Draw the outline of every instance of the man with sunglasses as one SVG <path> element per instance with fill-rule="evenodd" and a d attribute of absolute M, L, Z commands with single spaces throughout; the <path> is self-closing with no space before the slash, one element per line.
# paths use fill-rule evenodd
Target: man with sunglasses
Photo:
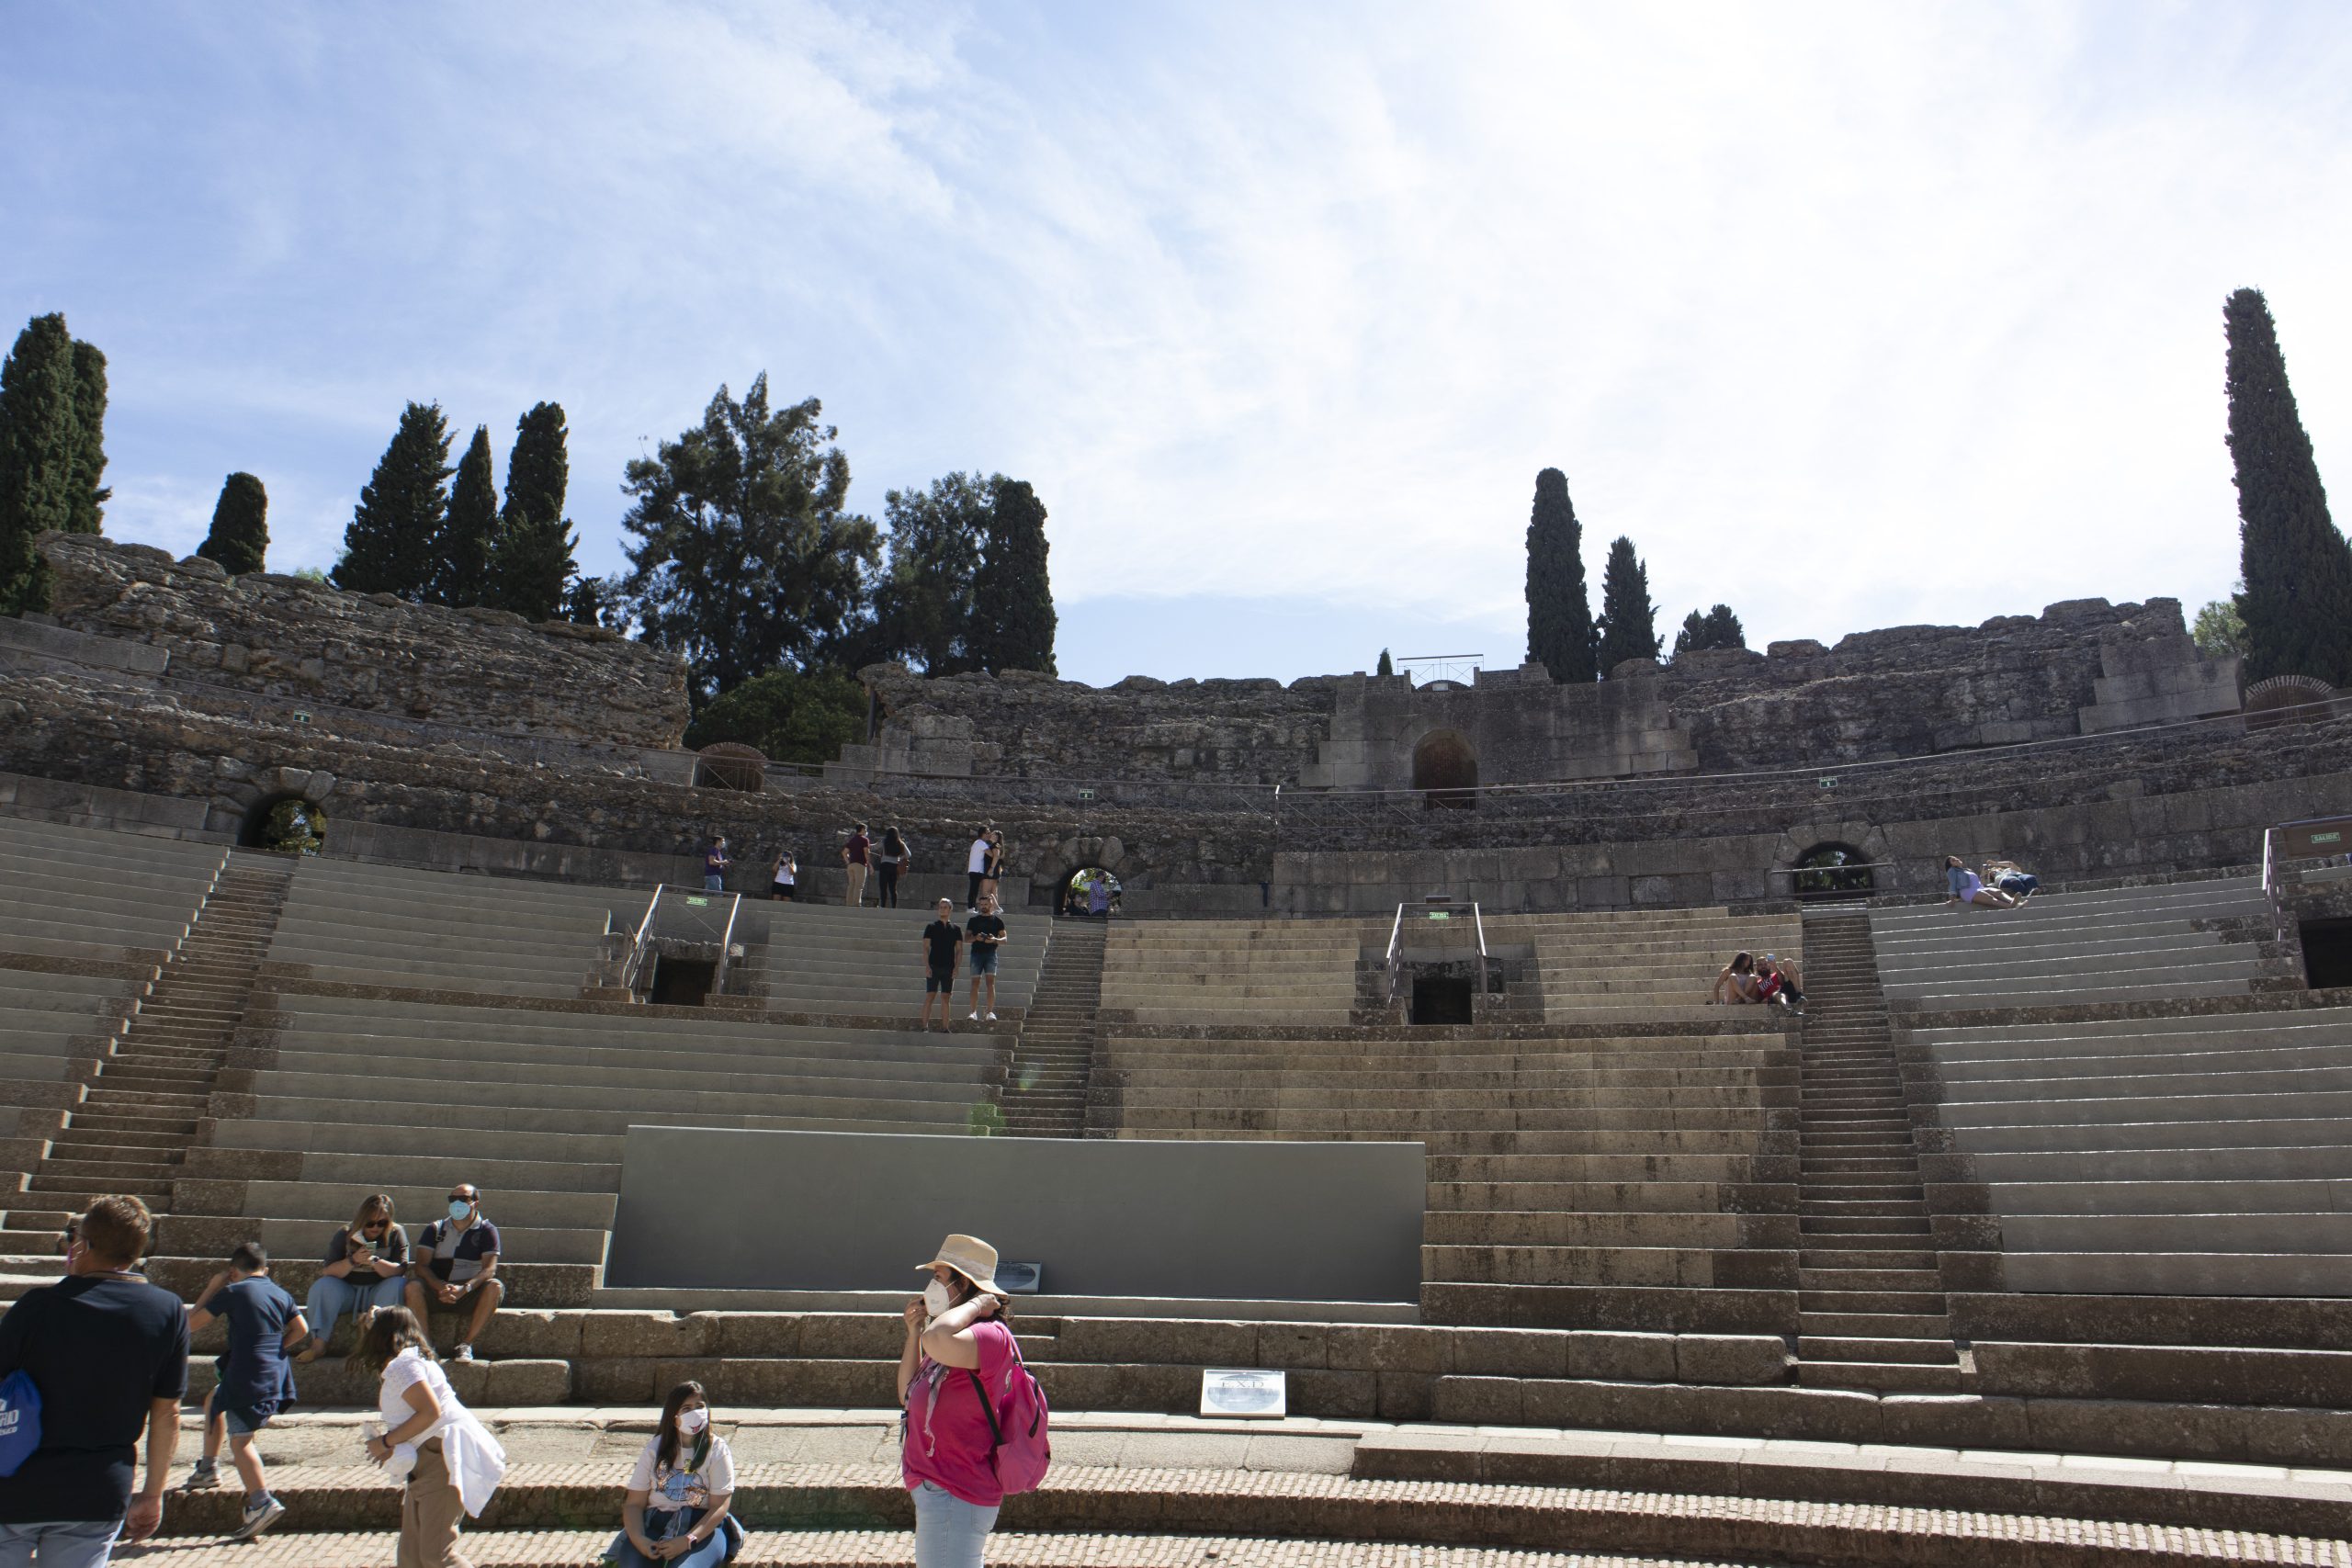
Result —
<path fill-rule="evenodd" d="M 454 1359 L 473 1359 L 473 1344 L 503 1298 L 503 1283 L 495 1277 L 499 1247 L 498 1231 L 481 1213 L 481 1191 L 471 1183 L 458 1183 L 448 1191 L 448 1218 L 433 1221 L 418 1236 L 406 1292 L 406 1304 L 423 1325 L 427 1322 L 429 1308 L 460 1309 L 470 1296 L 474 1303 L 469 1322 L 453 1350 Z"/>

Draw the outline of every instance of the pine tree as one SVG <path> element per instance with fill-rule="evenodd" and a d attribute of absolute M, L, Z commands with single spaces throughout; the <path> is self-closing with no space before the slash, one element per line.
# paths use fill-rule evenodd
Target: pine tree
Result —
<path fill-rule="evenodd" d="M 73 528 L 81 456 L 75 417 L 77 388 L 74 345 L 62 313 L 31 318 L 0 367 L 0 613 L 16 614 L 45 608 L 48 601 L 47 570 L 33 548 L 33 540 L 46 530 Z"/>
<path fill-rule="evenodd" d="M 362 493 L 345 537 L 345 552 L 330 576 L 334 586 L 350 592 L 387 592 L 423 603 L 438 581 L 448 502 L 446 485 L 453 471 L 447 461 L 451 435 L 438 404 L 407 404 L 397 431 Z"/>
<path fill-rule="evenodd" d="M 1717 649 L 1746 649 L 1744 628 L 1736 615 L 1727 604 L 1718 604 L 1711 608 L 1705 618 L 1710 648 Z"/>
<path fill-rule="evenodd" d="M 1393 677 L 1396 672 L 1390 650 L 1385 647 L 1380 652 L 1375 673 L 1381 677 Z"/>
<path fill-rule="evenodd" d="M 105 355 L 90 343 L 77 340 L 72 344 L 74 377 L 74 457 L 69 532 L 96 534 L 101 531 L 104 503 L 112 492 L 98 483 L 106 466 L 103 434 L 107 395 Z"/>
<path fill-rule="evenodd" d="M 1636 558 L 1631 538 L 1621 536 L 1611 544 L 1604 570 L 1602 611 L 1598 654 L 1604 675 L 1626 660 L 1656 660 L 1660 650 L 1660 639 L 1655 628 L 1655 608 L 1648 595 L 1645 566 Z"/>
<path fill-rule="evenodd" d="M 2298 413 L 2267 300 L 2258 290 L 2236 290 L 2226 302 L 2228 443 L 2233 458 L 2241 519 L 2243 594 L 2238 606 L 2245 624 L 2246 680 L 2256 681 L 2280 675 L 2306 675 L 2337 685 L 2352 684 L 2352 548 L 2333 524 L 2311 445 Z"/>
<path fill-rule="evenodd" d="M 1705 614 L 1695 609 L 1689 613 L 1677 634 L 1672 649 L 1672 656 L 1677 659 L 1688 653 L 1713 646 L 1709 641 L 1710 633 Z"/>
<path fill-rule="evenodd" d="M 228 474 L 219 497 L 207 538 L 196 553 L 217 563 L 233 576 L 263 570 L 268 539 L 266 525 L 267 498 L 263 481 L 251 473 L 240 472 Z"/>
<path fill-rule="evenodd" d="M 1590 682 L 1598 677 L 1597 642 L 1581 553 L 1581 526 L 1574 513 L 1563 471 L 1548 467 L 1539 473 L 1527 538 L 1528 558 L 1526 592 L 1529 617 L 1529 658 L 1544 664 L 1556 682 Z"/>
<path fill-rule="evenodd" d="M 490 563 L 492 589 L 487 602 L 537 622 L 557 618 L 566 608 L 566 583 L 578 574 L 573 554 L 577 542 L 563 513 L 569 487 L 566 415 L 560 404 L 541 401 L 518 419 L 516 441 L 510 452 L 505 502 Z"/>
<path fill-rule="evenodd" d="M 1048 513 L 1026 481 L 1001 479 L 998 484 L 983 558 L 974 583 L 972 653 L 982 667 L 993 672 L 1017 669 L 1056 673 L 1053 648 L 1057 625 L 1047 570 L 1048 544 L 1043 527 Z"/>
<path fill-rule="evenodd" d="M 458 607 L 489 602 L 492 552 L 500 530 L 498 498 L 493 477 L 493 462 L 486 426 L 478 426 L 457 468 L 441 536 L 431 595 L 435 602 Z"/>

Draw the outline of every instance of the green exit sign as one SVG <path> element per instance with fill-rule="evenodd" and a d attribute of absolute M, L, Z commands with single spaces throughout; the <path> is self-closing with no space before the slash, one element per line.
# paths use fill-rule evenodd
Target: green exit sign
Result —
<path fill-rule="evenodd" d="M 1426 918 L 1434 920 L 1445 920 L 1451 919 L 1451 912 L 1444 910 L 1430 910 L 1426 912 Z"/>
<path fill-rule="evenodd" d="M 2315 845 L 2341 842 L 2342 835 L 2340 831 L 2312 834 L 2310 842 Z"/>

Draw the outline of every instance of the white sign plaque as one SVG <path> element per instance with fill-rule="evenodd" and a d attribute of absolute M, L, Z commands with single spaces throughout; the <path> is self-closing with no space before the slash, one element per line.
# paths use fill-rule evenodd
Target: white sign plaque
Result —
<path fill-rule="evenodd" d="M 1204 1371 L 1200 1415 L 1233 1417 L 1280 1418 L 1286 1415 L 1286 1372 L 1257 1369 L 1207 1369 Z"/>

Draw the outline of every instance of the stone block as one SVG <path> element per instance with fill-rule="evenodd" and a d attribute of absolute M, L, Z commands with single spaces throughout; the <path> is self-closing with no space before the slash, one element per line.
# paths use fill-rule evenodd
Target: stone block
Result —
<path fill-rule="evenodd" d="M 1623 1382 L 1671 1382 L 1677 1379 L 1675 1335 L 1590 1330 L 1577 1330 L 1562 1335 L 1565 1375 L 1570 1379 L 1583 1378 Z"/>
<path fill-rule="evenodd" d="M 563 1359 L 520 1359 L 473 1362 L 484 1370 L 480 1387 L 469 1394 L 460 1391 L 460 1396 L 485 1408 L 495 1406 L 538 1406 L 562 1404 L 571 1396 L 572 1364 Z"/>
<path fill-rule="evenodd" d="M 1559 1378 L 1566 1375 L 1566 1336 L 1557 1331 L 1490 1328 L 1452 1329 L 1453 1373 L 1472 1375 L 1470 1381 L 1484 1381 L 1490 1378 Z"/>
<path fill-rule="evenodd" d="M 1327 1346 L 1328 1365 L 1337 1371 L 1366 1370 L 1382 1372 L 1408 1371 L 1431 1376 L 1452 1371 L 1448 1330 L 1411 1325 L 1333 1325 L 1329 1332 Z"/>
<path fill-rule="evenodd" d="M 580 1360 L 573 1365 L 572 1392 L 574 1398 L 592 1405 L 623 1405 L 659 1403 L 670 1385 L 656 1386 L 661 1363 L 650 1358 L 603 1357 Z"/>
<path fill-rule="evenodd" d="M 904 1340 L 904 1324 L 883 1314 L 810 1314 L 801 1316 L 798 1354 L 814 1359 L 888 1357 L 895 1359 Z"/>
<path fill-rule="evenodd" d="M 723 1359 L 797 1356 L 802 1353 L 802 1314 L 727 1312 L 707 1314 L 714 1320 L 716 1338 L 711 1343 L 716 1355 Z"/>
<path fill-rule="evenodd" d="M 590 1358 L 605 1357 L 673 1359 L 710 1355 L 716 1337 L 716 1322 L 712 1314 L 682 1317 L 665 1312 L 594 1311 L 579 1314 L 582 1325 L 581 1354 Z"/>
<path fill-rule="evenodd" d="M 525 1308 L 502 1308 L 485 1327 L 479 1348 L 485 1356 L 495 1358 L 529 1358 L 570 1360 L 582 1355 L 582 1315 L 575 1312 Z"/>
<path fill-rule="evenodd" d="M 1777 1337 L 1724 1335 L 1679 1335 L 1674 1340 L 1676 1376 L 1684 1383 L 1758 1385 L 1781 1383 L 1787 1379 L 1788 1357 L 1785 1342 Z"/>
<path fill-rule="evenodd" d="M 1427 1372 L 1383 1371 L 1376 1373 L 1377 1415 L 1385 1421 L 1425 1421 L 1431 1417 L 1433 1386 L 1439 1379 Z"/>
<path fill-rule="evenodd" d="M 1258 1325 L 1258 1365 L 1272 1368 L 1298 1369 L 1321 1369 L 1329 1366 L 1328 1347 L 1330 1325 L 1314 1323 L 1264 1323 Z"/>
<path fill-rule="evenodd" d="M 1532 1385 L 1516 1376 L 1455 1376 L 1435 1379 L 1431 1388 L 1430 1419 L 1463 1425 L 1518 1425 L 1525 1421 L 1525 1389 Z"/>
<path fill-rule="evenodd" d="M 1334 1417 L 1376 1417 L 1379 1414 L 1379 1375 L 1369 1371 L 1299 1370 L 1291 1371 L 1288 1380 L 1288 1407 L 1293 1414 Z"/>

